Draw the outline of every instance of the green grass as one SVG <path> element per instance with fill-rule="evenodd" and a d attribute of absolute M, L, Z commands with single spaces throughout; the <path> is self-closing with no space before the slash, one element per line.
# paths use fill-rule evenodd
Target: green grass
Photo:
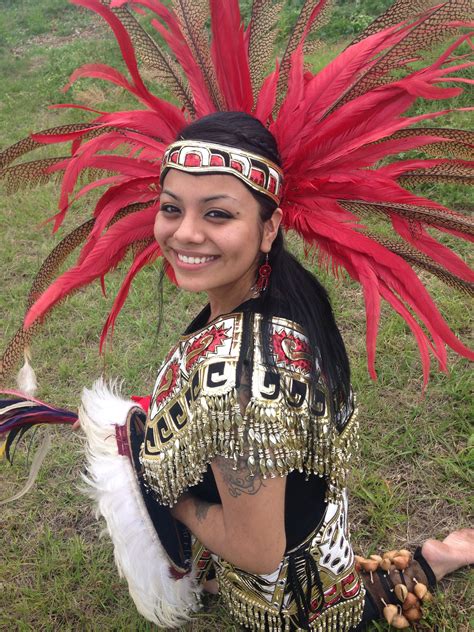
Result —
<path fill-rule="evenodd" d="M 354 386 L 358 394 L 362 433 L 361 458 L 351 477 L 353 538 L 357 551 L 366 554 L 395 546 L 416 545 L 428 536 L 442 537 L 455 528 L 468 526 L 472 513 L 472 385 L 468 362 L 451 354 L 449 375 L 433 372 L 426 396 L 421 395 L 421 368 L 416 346 L 403 322 L 384 308 L 377 355 L 378 382 L 370 381 L 366 368 L 363 302 L 356 284 L 319 271 L 320 280 L 327 286 L 351 356 Z M 103 525 L 96 521 L 89 503 L 81 492 L 82 438 L 65 428 L 53 430 L 53 444 L 33 490 L 16 503 L 0 508 L 2 543 L 0 561 L 0 630 L 154 630 L 153 626 L 140 617 L 114 567 L 112 548 L 107 537 L 99 538 Z M 126 393 L 147 394 L 152 387 L 155 372 L 170 344 L 202 305 L 203 299 L 166 286 L 165 322 L 159 339 L 156 335 L 158 266 L 142 272 L 117 323 L 114 341 L 102 358 L 97 353 L 100 331 L 124 270 L 107 279 L 108 298 L 103 299 L 98 284 L 80 292 L 55 310 L 33 343 L 33 360 L 40 382 L 39 396 L 56 404 L 76 408 L 81 390 L 104 371 L 108 377 L 122 376 Z M 2 87 L 0 122 L 2 144 L 6 147 L 31 131 L 82 118 L 81 113 L 46 109 L 49 104 L 76 100 L 97 107 L 127 108 L 132 103 L 122 92 L 101 82 L 80 81 L 67 96 L 59 91 L 74 68 L 93 59 L 112 63 L 118 52 L 105 27 L 90 15 L 59 0 L 2 1 L 0 72 Z M 44 187 L 1 196 L 2 242 L 0 261 L 2 340 L 3 347 L 21 322 L 29 284 L 42 261 L 58 240 L 42 222 L 56 211 L 58 186 L 51 182 Z M 443 583 L 443 593 L 431 609 L 426 630 L 468 632 L 469 608 L 473 601 L 473 583 L 469 571 L 459 572 Z M 466 302 L 436 280 L 428 281 L 453 329 L 467 341 L 473 323 Z M 187 629 L 191 630 L 238 630 L 223 607 L 213 599 L 206 599 L 205 609 Z M 18 449 L 14 466 L 0 465 L 1 497 L 13 494 L 27 475 L 28 442 Z M 74 207 L 62 234 L 89 214 L 93 197 Z M 465 202 L 465 193 L 455 186 L 442 187 L 441 201 L 451 204 Z M 333 44 L 329 53 L 318 53 L 313 60 L 320 67 L 341 47 Z M 292 240 L 292 247 L 301 252 L 300 246 Z M 385 629 L 380 623 L 370 630 Z M 468 124 L 463 114 L 460 125 Z"/>

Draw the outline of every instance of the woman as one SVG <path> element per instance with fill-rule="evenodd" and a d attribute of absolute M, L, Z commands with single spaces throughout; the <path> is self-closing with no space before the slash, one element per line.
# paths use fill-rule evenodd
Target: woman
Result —
<path fill-rule="evenodd" d="M 171 506 L 171 513 L 213 554 L 220 590 L 236 619 L 251 629 L 347 629 L 360 621 L 372 620 L 391 598 L 390 592 L 365 596 L 350 547 L 344 477 L 356 439 L 355 410 L 349 382 L 349 362 L 323 286 L 285 248 L 280 227 L 282 214 L 275 201 L 231 169 L 197 164 L 186 158 L 200 150 L 232 151 L 234 157 L 257 156 L 278 166 L 279 158 L 275 140 L 259 121 L 243 113 L 215 113 L 187 126 L 164 156 L 160 205 L 155 224 L 155 238 L 181 289 L 207 293 L 209 303 L 186 330 L 158 373 L 140 458 L 151 493 L 159 503 Z M 474 531 L 452 534 L 443 545 L 430 540 L 423 550 L 437 577 L 474 559 Z M 433 575 L 419 554 L 405 576 L 433 583 Z M 210 420 L 209 408 L 219 409 L 222 417 Z M 335 447 L 342 452 L 340 458 L 328 455 Z M 315 431 L 324 419 L 325 435 Z M 217 591 L 215 580 L 205 585 L 211 591 Z M 179 150 L 178 163 L 169 158 Z M 188 392 L 194 388 L 191 404 Z"/>
<path fill-rule="evenodd" d="M 150 94 L 138 73 L 132 43 L 137 43 L 163 73 L 162 57 L 119 0 L 112 10 L 92 0 L 79 0 L 105 17 L 118 38 L 131 80 L 104 66 L 86 66 L 72 77 L 99 76 L 127 88 L 148 109 L 99 115 L 92 123 L 46 131 L 33 142 L 73 142 L 73 153 L 52 167 L 65 170 L 57 227 L 69 208 L 73 188 L 82 169 L 106 169 L 117 173 L 96 182 L 110 187 L 100 198 L 90 224 L 68 238 L 32 290 L 32 306 L 1 367 L 11 366 L 18 350 L 28 345 L 34 326 L 63 297 L 113 268 L 133 244 L 135 258 L 106 325 L 111 328 L 136 272 L 160 254 L 167 259 L 169 275 L 185 290 L 207 292 L 209 303 L 168 355 L 158 377 L 145 427 L 141 427 L 140 412 L 126 406 L 127 423 L 104 433 L 101 442 L 132 462 L 137 474 L 125 501 L 134 502 L 147 531 L 155 529 L 170 558 L 160 570 L 167 591 L 169 570 L 176 579 L 168 594 L 158 594 L 147 612 L 151 620 L 166 621 L 168 602 L 176 606 L 187 569 L 190 531 L 194 536 L 195 568 L 199 579 L 211 581 L 210 550 L 222 597 L 236 619 L 251 629 L 321 629 L 346 631 L 375 617 L 394 600 L 385 572 L 376 572 L 363 581 L 349 541 L 345 476 L 356 445 L 357 423 L 347 357 L 325 291 L 284 248 L 280 225 L 297 230 L 305 240 L 362 283 L 367 304 L 369 364 L 372 370 L 381 297 L 405 318 L 418 340 L 427 380 L 430 348 L 444 367 L 446 343 L 465 356 L 471 354 L 450 331 L 409 264 L 417 264 L 466 289 L 471 271 L 424 232 L 425 222 L 463 236 L 466 219 L 404 189 L 400 183 L 419 169 L 463 174 L 465 165 L 405 160 L 379 165 L 381 158 L 429 144 L 451 146 L 452 130 L 427 131 L 409 127 L 421 119 L 402 116 L 418 98 L 453 96 L 456 89 L 437 87 L 453 67 L 448 53 L 425 69 L 403 72 L 423 36 L 463 22 L 463 2 L 455 2 L 439 17 L 439 7 L 414 18 L 402 2 L 319 74 L 312 75 L 302 65 L 305 39 L 327 2 L 305 3 L 280 65 L 264 82 L 261 36 L 268 31 L 269 2 L 254 2 L 251 25 L 243 38 L 237 2 L 211 2 L 212 45 L 201 40 L 207 18 L 195 3 L 176 3 L 174 14 L 158 2 L 131 2 L 152 9 L 158 17 L 157 25 L 187 77 L 170 64 L 165 74 L 183 109 Z M 415 560 L 400 550 L 402 576 L 389 558 L 390 581 L 402 584 L 414 595 L 416 583 L 426 585 L 472 559 L 472 533 L 452 534 L 445 543 L 428 542 Z M 152 559 L 134 555 L 136 541 L 129 533 L 139 520 L 117 521 L 123 505 L 115 499 L 106 514 L 115 539 L 117 561 L 125 574 L 142 576 L 154 570 Z M 117 485 L 118 476 L 101 478 L 96 470 L 94 407 L 109 418 L 116 409 L 97 405 L 86 393 L 82 424 L 90 440 L 90 472 L 104 508 L 107 486 Z M 406 244 L 370 236 L 354 218 L 369 209 L 388 217 Z M 48 285 L 62 255 L 88 236 L 76 266 Z M 32 147 L 31 141 L 14 147 L 6 156 L 11 160 Z M 103 154 L 122 145 L 130 149 L 127 155 Z M 465 138 L 459 133 L 452 145 L 465 151 Z M 386 617 L 406 628 L 401 612 Z M 425 332 L 413 318 L 412 311 L 426 325 Z M 150 241 L 153 222 L 157 244 Z M 154 580 L 144 584 L 152 592 Z"/>

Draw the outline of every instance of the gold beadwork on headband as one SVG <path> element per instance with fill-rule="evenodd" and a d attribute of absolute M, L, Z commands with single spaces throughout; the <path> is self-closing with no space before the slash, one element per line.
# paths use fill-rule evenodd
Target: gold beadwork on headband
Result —
<path fill-rule="evenodd" d="M 226 173 L 236 176 L 253 189 L 269 197 L 279 205 L 282 195 L 283 172 L 279 166 L 262 156 L 237 148 L 229 146 L 192 140 L 181 140 L 170 145 L 165 151 L 162 162 L 162 179 L 168 169 L 172 168 L 188 172 L 203 173 Z"/>

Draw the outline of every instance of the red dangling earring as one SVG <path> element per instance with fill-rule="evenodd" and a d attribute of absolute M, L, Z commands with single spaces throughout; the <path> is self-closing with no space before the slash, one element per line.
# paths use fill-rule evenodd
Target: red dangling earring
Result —
<path fill-rule="evenodd" d="M 263 292 L 267 289 L 269 280 L 271 274 L 272 268 L 268 262 L 269 256 L 267 252 L 266 256 L 265 261 L 260 267 L 258 271 L 258 277 L 256 287 L 259 292 Z"/>

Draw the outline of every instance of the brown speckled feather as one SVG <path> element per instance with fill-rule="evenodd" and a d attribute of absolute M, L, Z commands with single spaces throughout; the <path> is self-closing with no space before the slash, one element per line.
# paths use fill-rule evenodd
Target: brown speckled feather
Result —
<path fill-rule="evenodd" d="M 214 103 L 219 110 L 225 110 L 223 99 L 220 92 L 214 67 L 211 56 L 209 40 L 207 34 L 206 23 L 210 16 L 209 5 L 209 0 L 172 0 L 172 6 L 179 21 L 183 35 L 195 59 L 198 63 L 201 69 L 207 85 L 210 94 Z"/>
<path fill-rule="evenodd" d="M 60 267 L 65 260 L 80 244 L 86 240 L 95 223 L 94 218 L 85 222 L 72 231 L 61 240 L 54 248 L 44 261 L 34 279 L 29 292 L 26 311 L 30 308 L 42 292 L 46 289 Z"/>
<path fill-rule="evenodd" d="M 374 235 L 370 233 L 370 237 L 388 249 L 401 257 L 411 265 L 416 266 L 436 276 L 447 285 L 469 296 L 474 296 L 474 283 L 469 282 L 462 279 L 451 273 L 442 266 L 433 261 L 431 258 L 420 252 L 405 242 L 392 240 Z"/>
<path fill-rule="evenodd" d="M 446 164 L 437 165 L 421 170 L 416 170 L 412 172 L 405 173 L 397 179 L 401 184 L 410 186 L 423 183 L 451 183 L 469 186 L 473 183 L 472 167 L 453 161 Z"/>
<path fill-rule="evenodd" d="M 270 64 L 274 61 L 276 27 L 278 19 L 282 6 L 282 1 L 275 2 L 272 0 L 254 0 L 252 7 L 251 18 L 249 28 L 249 63 L 254 100 L 260 89 L 264 79 L 270 68 Z"/>
<path fill-rule="evenodd" d="M 451 140 L 434 142 L 431 144 L 423 146 L 423 151 L 432 156 L 438 158 L 442 158 L 448 155 L 453 158 L 460 160 L 474 160 L 474 132 L 467 130 L 443 128 L 410 128 L 408 129 L 400 130 L 383 140 L 386 140 L 429 135 L 442 137 Z"/>
<path fill-rule="evenodd" d="M 147 33 L 129 10 L 125 7 L 121 7 L 112 9 L 126 29 L 130 36 L 136 52 L 146 68 L 153 74 L 154 79 L 158 80 L 164 84 L 170 91 L 185 107 L 192 116 L 196 115 L 191 92 L 187 81 L 180 67 L 171 57 L 166 51 L 162 50 L 155 40 Z"/>
<path fill-rule="evenodd" d="M 93 228 L 95 223 L 95 217 L 85 222 L 69 233 L 58 243 L 44 261 L 40 269 L 34 279 L 29 292 L 26 312 L 31 307 L 36 300 L 51 282 L 62 264 L 66 259 L 80 244 L 86 240 Z M 118 211 L 112 220 L 108 224 L 109 227 L 127 215 L 148 207 L 151 203 L 136 203 L 127 206 Z"/>
<path fill-rule="evenodd" d="M 445 210 L 441 210 L 420 206 L 415 206 L 404 204 L 385 204 L 365 202 L 361 201 L 353 202 L 340 201 L 341 205 L 348 210 L 357 214 L 363 213 L 370 214 L 380 214 L 386 216 L 396 214 L 407 219 L 421 222 L 428 225 L 439 226 L 450 229 L 460 231 L 468 235 L 474 235 L 474 220 L 469 217 L 465 217 Z"/>
<path fill-rule="evenodd" d="M 31 137 L 29 136 L 8 147 L 0 153 L 0 169 L 4 168 L 15 160 L 21 156 L 34 150 L 40 147 L 44 147 L 44 144 L 36 141 Z M 90 127 L 94 124 L 86 123 L 76 123 L 74 124 L 58 126 L 36 133 L 44 135 L 49 135 L 66 134 L 79 131 Z M 89 132 L 83 138 L 91 138 L 94 132 Z"/>
<path fill-rule="evenodd" d="M 472 0 L 448 0 L 431 11 L 418 25 L 413 27 L 408 35 L 400 42 L 381 55 L 378 61 L 365 72 L 327 112 L 326 117 L 338 107 L 376 87 L 394 80 L 389 71 L 402 67 L 406 60 L 417 57 L 420 51 L 427 50 L 457 32 L 456 28 L 449 29 L 446 25 L 449 21 L 471 20 L 472 16 Z"/>
<path fill-rule="evenodd" d="M 379 16 L 360 34 L 350 43 L 352 44 L 361 41 L 367 37 L 379 31 L 402 22 L 407 19 L 410 19 L 426 10 L 436 3 L 432 0 L 396 0 L 384 13 Z"/>
<path fill-rule="evenodd" d="M 32 283 L 27 300 L 26 313 L 36 300 L 52 281 L 60 267 L 76 248 L 87 239 L 95 223 L 95 219 L 90 219 L 79 226 L 63 238 L 54 248 L 42 264 Z M 41 323 L 36 322 L 27 331 L 20 327 L 7 346 L 0 362 L 0 385 L 14 368 L 18 362 L 22 359 L 25 347 L 29 346 L 32 339 L 40 329 Z M 112 225 L 125 216 L 148 207 L 151 203 L 138 203 L 129 205 L 118 212 L 108 226 Z M 131 245 L 131 249 L 134 253 L 149 244 L 150 240 Z"/>
<path fill-rule="evenodd" d="M 329 0 L 305 0 L 293 29 L 288 39 L 287 45 L 281 60 L 279 80 L 277 86 L 276 110 L 280 106 L 286 91 L 290 67 L 290 63 L 291 55 L 299 45 L 312 12 L 316 5 L 320 3 L 322 10 L 315 19 L 309 32 L 313 33 L 318 27 L 326 21 L 327 17 L 327 9 L 330 5 Z"/>
<path fill-rule="evenodd" d="M 328 0 L 324 8 L 313 23 L 309 31 L 307 38 L 304 43 L 303 48 L 304 55 L 311 55 L 324 45 L 322 42 L 314 37 L 317 31 L 329 21 L 335 0 Z"/>
<path fill-rule="evenodd" d="M 25 348 L 29 346 L 31 340 L 40 327 L 39 323 L 35 323 L 27 331 L 22 328 L 18 329 L 14 336 L 6 348 L 0 361 L 0 384 L 5 384 L 5 380 L 23 356 Z"/>
<path fill-rule="evenodd" d="M 33 186 L 43 184 L 62 175 L 64 170 L 56 171 L 52 173 L 47 173 L 46 170 L 50 167 L 63 160 L 67 159 L 67 157 L 56 157 L 52 158 L 45 158 L 33 161 L 25 162 L 15 165 L 6 167 L 0 171 L 0 180 L 4 181 L 8 193 L 12 193 L 25 186 Z"/>

